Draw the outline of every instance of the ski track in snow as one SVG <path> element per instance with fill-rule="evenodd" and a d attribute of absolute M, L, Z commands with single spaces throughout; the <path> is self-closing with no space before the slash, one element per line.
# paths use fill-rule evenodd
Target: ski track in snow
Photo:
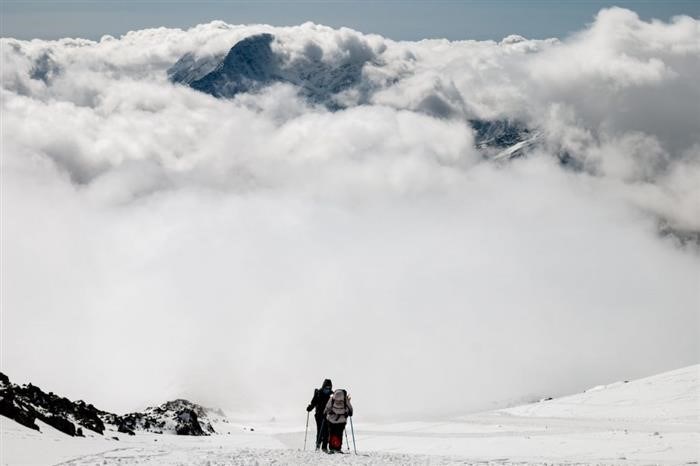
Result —
<path fill-rule="evenodd" d="M 413 465 L 494 464 L 493 462 L 481 463 L 472 463 L 464 460 L 445 458 L 435 456 L 379 453 L 363 454 L 343 454 L 327 455 L 323 453 L 295 450 L 242 449 L 224 452 L 206 449 L 165 451 L 151 450 L 145 449 L 120 449 L 96 455 L 88 456 L 59 464 L 63 466 L 78 466 L 94 464 L 132 464 L 159 465 L 163 464 L 180 465 L 188 465 L 192 464 L 213 466 L 224 465 L 299 464 L 321 465 L 340 464 L 392 464 Z"/>
<path fill-rule="evenodd" d="M 42 432 L 36 432 L 0 416 L 0 464 L 5 465 L 207 465 L 242 465 L 295 464 L 327 465 L 334 464 L 378 465 L 389 464 L 414 465 L 553 465 L 557 464 L 646 465 L 680 465 L 697 464 L 700 460 L 700 364 L 640 380 L 597 387 L 577 395 L 439 422 L 366 423 L 357 417 L 355 427 L 359 455 L 347 454 L 333 455 L 301 450 L 305 435 L 298 425 L 288 425 L 278 422 L 256 423 L 254 432 L 249 422 L 219 422 L 214 427 L 220 434 L 204 437 L 194 437 L 145 433 L 129 436 L 109 429 L 103 436 L 87 431 L 87 438 L 70 437 L 38 421 Z M 310 428 L 307 446 L 312 448 L 315 431 Z"/>

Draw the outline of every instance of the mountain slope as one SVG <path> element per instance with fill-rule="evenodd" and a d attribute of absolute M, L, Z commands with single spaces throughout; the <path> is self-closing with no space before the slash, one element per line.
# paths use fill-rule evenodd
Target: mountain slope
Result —
<path fill-rule="evenodd" d="M 627 382 L 623 381 L 595 387 L 578 394 L 502 410 L 498 412 L 517 416 L 540 417 L 626 419 L 700 422 L 700 365 L 695 365 L 645 378 Z"/>
<path fill-rule="evenodd" d="M 217 423 L 217 435 L 195 437 L 157 434 L 141 430 L 132 435 L 116 432 L 111 424 L 106 424 L 105 436 L 86 431 L 86 438 L 69 437 L 38 420 L 42 434 L 1 416 L 3 464 L 50 464 L 62 461 L 72 465 L 109 464 L 340 464 L 491 464 L 495 465 L 524 464 L 670 465 L 681 464 L 696 464 L 700 459 L 700 364 L 642 379 L 596 387 L 579 394 L 522 406 L 466 416 L 441 422 L 433 421 L 371 424 L 363 420 L 359 411 L 353 419 L 356 444 L 360 456 L 334 455 L 330 456 L 302 450 L 304 443 L 304 424 L 298 421 L 288 424 L 273 421 L 256 424 L 254 430 L 247 424 L 233 422 Z M 306 440 L 313 439 L 314 431 L 311 427 Z M 184 404 L 176 401 L 173 410 Z"/>
<path fill-rule="evenodd" d="M 367 56 L 350 56 L 338 59 L 323 60 L 322 54 L 308 54 L 296 59 L 290 60 L 274 52 L 272 45 L 275 38 L 272 34 L 265 33 L 248 37 L 236 43 L 224 57 L 213 56 L 196 59 L 191 53 L 185 55 L 168 70 L 168 75 L 171 81 L 188 85 L 194 89 L 211 95 L 218 98 L 231 98 L 240 93 L 256 91 L 267 85 L 275 83 L 287 83 L 298 87 L 301 94 L 312 101 L 334 108 L 338 105 L 332 98 L 337 94 L 361 83 L 363 65 L 371 58 Z"/>
<path fill-rule="evenodd" d="M 369 99 L 373 91 L 378 90 L 377 85 L 362 77 L 364 66 L 369 63 L 377 67 L 382 66 L 369 51 L 349 55 L 338 58 L 324 58 L 320 49 L 315 53 L 311 51 L 292 59 L 275 52 L 273 45 L 276 37 L 268 32 L 248 37 L 234 44 L 226 55 L 214 55 L 197 57 L 191 52 L 184 55 L 167 70 L 168 77 L 172 82 L 186 85 L 198 91 L 223 99 L 232 98 L 241 93 L 256 92 L 274 83 L 283 83 L 295 86 L 299 94 L 312 103 L 321 104 L 332 110 L 344 109 L 347 104 L 342 98 L 342 93 L 352 89 L 362 96 L 359 104 Z M 505 160 L 523 156 L 536 145 L 540 135 L 519 121 L 471 119 L 466 122 L 474 131 L 475 144 L 489 158 Z M 422 111 L 433 113 L 428 110 L 429 106 Z"/>
<path fill-rule="evenodd" d="M 204 436 L 215 433 L 209 417 L 217 418 L 218 414 L 197 404 L 181 399 L 167 402 L 157 407 L 149 407 L 145 411 L 119 415 L 100 410 L 82 400 L 72 401 L 67 398 L 56 395 L 52 392 L 46 393 L 38 387 L 31 384 L 21 386 L 11 383 L 6 375 L 0 373 L 0 414 L 28 428 L 40 431 L 38 420 L 70 436 L 84 436 L 83 428 L 102 435 L 108 427 L 119 432 L 134 435 L 135 431 L 197 436 Z"/>

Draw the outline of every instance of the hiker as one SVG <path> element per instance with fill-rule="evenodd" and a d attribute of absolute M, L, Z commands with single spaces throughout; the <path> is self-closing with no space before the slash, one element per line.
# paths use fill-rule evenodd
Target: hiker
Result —
<path fill-rule="evenodd" d="M 325 419 L 324 409 L 325 409 L 328 401 L 333 393 L 332 386 L 332 381 L 329 379 L 325 379 L 320 389 L 315 389 L 313 397 L 306 409 L 308 413 L 315 409 L 315 413 L 314 415 L 317 427 L 316 446 L 317 451 L 320 446 L 325 453 L 328 449 L 328 428 Z"/>
<path fill-rule="evenodd" d="M 342 389 L 338 389 L 333 392 L 333 394 L 328 401 L 324 410 L 328 431 L 327 435 L 329 446 L 329 453 L 341 452 L 342 446 L 342 439 L 344 430 L 347 422 L 347 418 L 353 416 L 353 408 L 346 390 Z"/>

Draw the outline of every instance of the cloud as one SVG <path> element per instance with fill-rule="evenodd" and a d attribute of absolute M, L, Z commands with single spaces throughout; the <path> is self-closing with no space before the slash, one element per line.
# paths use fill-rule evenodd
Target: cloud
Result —
<path fill-rule="evenodd" d="M 284 416 L 302 406 L 311 386 L 328 376 L 352 390 L 358 409 L 368 416 L 453 415 L 541 395 L 560 394 L 614 378 L 632 377 L 697 362 L 698 248 L 659 233 L 671 231 L 694 235 L 700 228 L 699 30 L 698 20 L 680 16 L 669 23 L 641 21 L 633 12 L 616 8 L 601 11 L 588 28 L 564 40 L 530 40 L 512 35 L 499 42 L 429 40 L 407 43 L 308 23 L 296 27 L 234 26 L 217 21 L 185 30 L 157 28 L 99 40 L 21 41 L 2 38 L 2 122 L 3 372 L 54 391 L 91 400 L 107 409 L 128 410 L 179 395 L 238 410 Z M 168 81 L 167 70 L 186 53 L 196 60 L 224 56 L 236 42 L 261 33 L 273 34 L 272 50 L 285 66 L 322 62 L 329 69 L 363 62 L 360 80 L 335 95 L 336 110 L 304 98 L 295 85 L 281 81 L 223 100 Z M 476 147 L 469 119 L 512 119 L 540 133 L 542 142 L 527 157 L 504 164 L 488 160 L 489 153 Z M 558 162 L 563 153 L 577 162 L 575 170 Z"/>

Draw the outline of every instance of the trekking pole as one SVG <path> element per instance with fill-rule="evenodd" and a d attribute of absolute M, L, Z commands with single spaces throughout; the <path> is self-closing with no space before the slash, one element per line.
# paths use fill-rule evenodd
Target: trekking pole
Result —
<path fill-rule="evenodd" d="M 308 428 L 309 417 L 309 413 L 307 410 L 306 425 L 305 429 L 304 446 L 304 452 L 306 449 L 307 440 Z"/>
<path fill-rule="evenodd" d="M 357 455 L 356 443 L 355 438 L 354 429 L 352 419 L 352 417 L 350 417 L 350 422 L 352 435 L 353 441 L 353 446 L 355 455 Z"/>
<path fill-rule="evenodd" d="M 322 421 L 321 428 L 317 433 L 316 447 L 315 450 L 318 451 L 320 447 L 321 448 L 325 434 L 326 422 L 325 416 Z"/>
<path fill-rule="evenodd" d="M 348 448 L 348 454 L 350 451 L 350 447 L 348 438 L 347 429 L 344 429 L 345 436 L 346 440 L 347 450 Z"/>

